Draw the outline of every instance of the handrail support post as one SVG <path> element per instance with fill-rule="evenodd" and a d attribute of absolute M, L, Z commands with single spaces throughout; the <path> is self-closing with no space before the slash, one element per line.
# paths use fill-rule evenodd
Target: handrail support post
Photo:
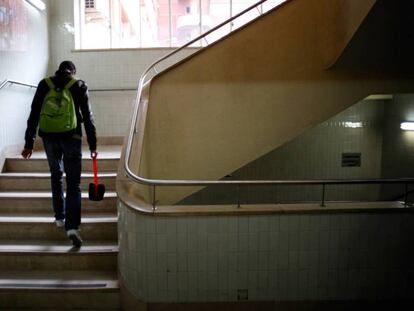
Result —
<path fill-rule="evenodd" d="M 404 198 L 404 207 L 407 207 L 408 193 L 408 183 L 405 183 L 405 187 Z"/>
<path fill-rule="evenodd" d="M 321 205 L 319 206 L 324 207 L 325 207 L 325 183 L 323 183 L 322 186 L 322 198 Z"/>
<path fill-rule="evenodd" d="M 237 187 L 237 208 L 240 208 L 241 204 L 240 206 L 240 184 L 238 184 Z"/>
<path fill-rule="evenodd" d="M 156 208 L 156 185 L 153 185 L 153 195 L 152 202 L 153 212 L 155 212 Z"/>

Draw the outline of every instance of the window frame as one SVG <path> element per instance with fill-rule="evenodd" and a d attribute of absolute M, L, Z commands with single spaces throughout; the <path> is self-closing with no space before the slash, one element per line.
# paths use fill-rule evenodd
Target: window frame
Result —
<path fill-rule="evenodd" d="M 168 0 L 168 12 L 169 16 L 168 21 L 168 32 L 169 36 L 167 41 L 169 45 L 165 46 L 155 44 L 150 46 L 143 46 L 142 31 L 143 28 L 142 23 L 142 12 L 141 5 L 138 6 L 139 25 L 138 30 L 139 34 L 138 45 L 130 47 L 122 47 L 120 43 L 118 46 L 114 46 L 114 41 L 119 41 L 114 39 L 116 35 L 115 32 L 115 27 L 113 27 L 113 15 L 114 1 L 120 2 L 120 0 L 108 0 L 109 17 L 109 47 L 103 48 L 84 48 L 83 37 L 86 13 L 96 11 L 96 4 L 95 0 L 75 0 L 74 5 L 75 42 L 75 50 L 117 50 L 138 49 L 177 48 L 181 46 L 181 44 L 173 44 L 173 32 L 177 30 L 173 30 L 173 9 L 172 0 Z M 203 0 L 196 0 L 199 18 L 198 27 L 198 35 L 202 35 L 204 26 L 203 23 Z M 229 12 L 229 18 L 234 16 L 234 0 L 228 0 Z M 94 8 L 86 8 L 86 1 L 93 1 Z M 230 23 L 228 29 L 228 34 L 234 30 L 234 23 Z M 192 47 L 201 47 L 205 45 L 204 41 L 200 41 L 197 45 L 192 45 Z M 259 9 L 259 14 L 263 14 L 263 4 L 261 4 Z M 269 1 L 271 4 L 273 1 Z"/>

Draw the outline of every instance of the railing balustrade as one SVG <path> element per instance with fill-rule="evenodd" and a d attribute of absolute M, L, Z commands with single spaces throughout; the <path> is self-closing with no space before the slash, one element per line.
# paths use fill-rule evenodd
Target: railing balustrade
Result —
<path fill-rule="evenodd" d="M 256 9 L 261 15 L 263 12 L 262 6 L 268 0 L 262 0 L 203 34 L 151 64 L 144 72 L 139 80 L 137 96 L 133 113 L 125 154 L 124 164 L 125 175 L 133 181 L 141 184 L 150 186 L 152 190 L 151 201 L 152 207 L 155 212 L 157 205 L 157 187 L 180 186 L 190 187 L 197 186 L 237 186 L 237 207 L 241 207 L 241 198 L 240 194 L 244 186 L 275 186 L 280 185 L 301 186 L 317 186 L 321 187 L 320 200 L 320 206 L 324 207 L 326 204 L 326 194 L 327 188 L 333 185 L 361 185 L 374 184 L 378 185 L 387 184 L 400 184 L 404 185 L 404 205 L 407 207 L 408 185 L 414 183 L 414 178 L 388 179 L 363 179 L 343 180 L 339 179 L 323 180 L 166 180 L 145 178 L 139 175 L 139 166 L 136 174 L 131 169 L 129 163 L 131 158 L 132 146 L 135 135 L 140 134 L 143 138 L 145 127 L 139 123 L 143 103 L 148 99 L 144 95 L 143 90 L 145 86 L 149 85 L 154 77 L 158 75 L 163 71 L 176 65 L 190 57 L 199 51 L 198 50 L 189 55 L 186 49 L 199 41 L 209 43 L 208 36 L 226 25 L 230 25 L 230 33 L 234 24 L 234 20 L 247 13 Z M 177 58 L 178 53 L 186 51 L 185 55 L 177 60 L 172 61 L 173 58 Z M 138 145 L 137 152 L 142 153 L 142 139 Z M 277 7 L 285 5 L 288 1 L 276 6 Z"/>

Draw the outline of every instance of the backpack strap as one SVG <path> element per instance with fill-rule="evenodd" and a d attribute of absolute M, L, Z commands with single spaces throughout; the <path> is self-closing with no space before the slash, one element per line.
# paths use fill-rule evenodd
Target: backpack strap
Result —
<path fill-rule="evenodd" d="M 65 85 L 64 89 L 65 89 L 69 90 L 77 81 L 77 80 L 73 78 Z"/>
<path fill-rule="evenodd" d="M 55 86 L 50 78 L 45 78 L 45 80 L 50 89 L 54 89 L 55 87 Z"/>

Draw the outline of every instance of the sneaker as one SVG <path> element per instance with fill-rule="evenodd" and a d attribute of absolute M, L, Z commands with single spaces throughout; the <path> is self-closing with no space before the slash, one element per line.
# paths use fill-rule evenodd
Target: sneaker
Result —
<path fill-rule="evenodd" d="M 56 227 L 60 228 L 64 227 L 65 223 L 63 219 L 56 219 L 55 221 Z"/>
<path fill-rule="evenodd" d="M 72 242 L 75 247 L 81 247 L 82 243 L 83 242 L 79 232 L 80 231 L 75 229 L 71 229 L 67 231 L 67 235 Z"/>

